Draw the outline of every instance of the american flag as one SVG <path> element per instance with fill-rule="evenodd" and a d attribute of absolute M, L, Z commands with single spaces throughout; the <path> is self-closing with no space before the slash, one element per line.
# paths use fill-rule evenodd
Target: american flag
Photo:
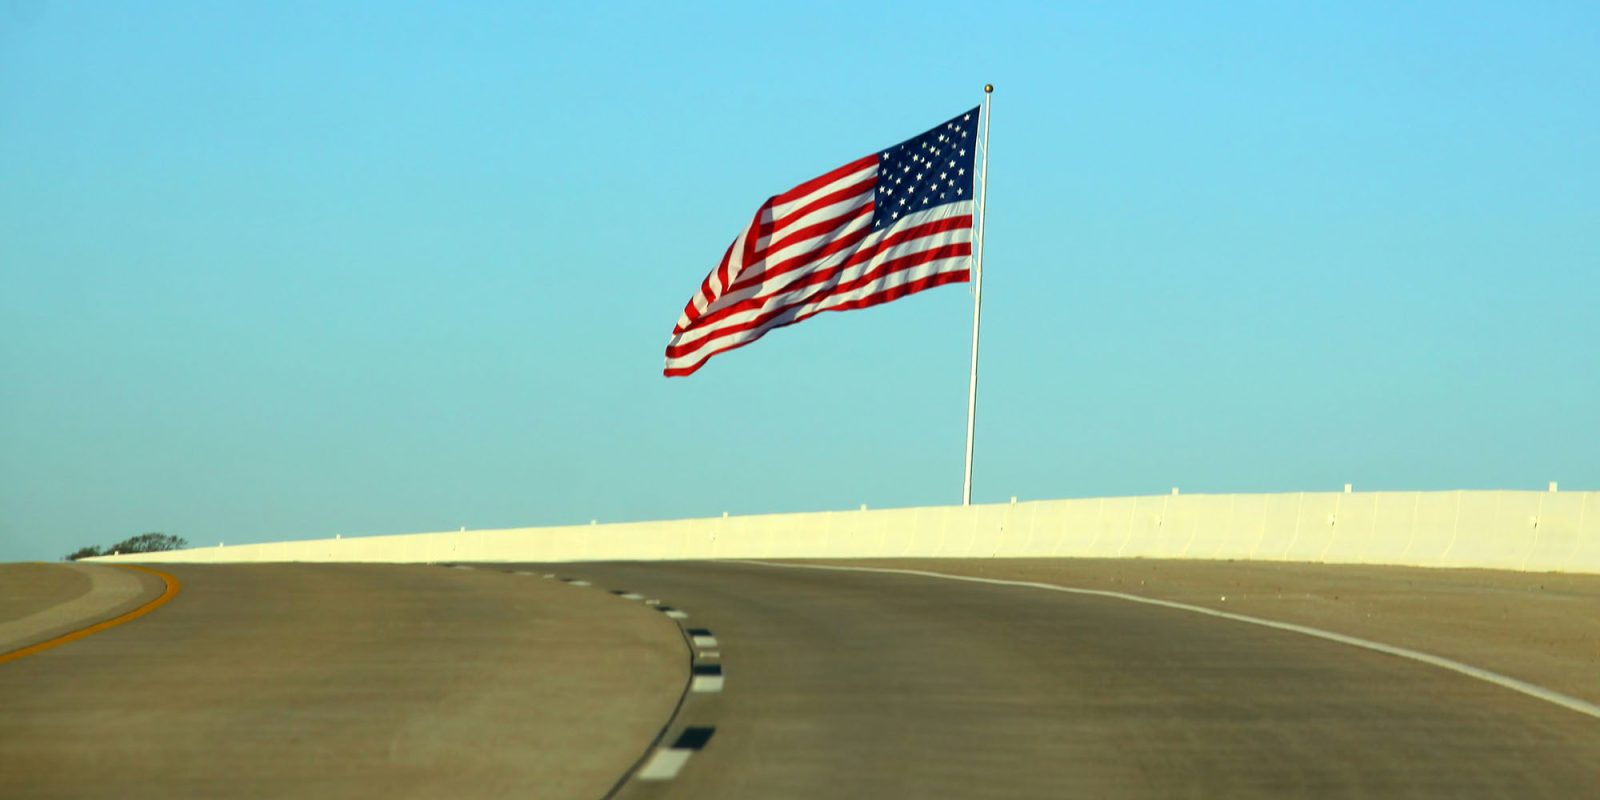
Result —
<path fill-rule="evenodd" d="M 798 323 L 820 312 L 858 309 L 884 303 L 936 286 L 969 281 L 973 233 L 974 179 L 979 109 L 974 108 L 915 137 L 849 163 L 766 200 L 686 306 L 667 347 L 664 374 L 669 377 L 690 375 L 714 355 L 751 343 L 772 329 Z"/>

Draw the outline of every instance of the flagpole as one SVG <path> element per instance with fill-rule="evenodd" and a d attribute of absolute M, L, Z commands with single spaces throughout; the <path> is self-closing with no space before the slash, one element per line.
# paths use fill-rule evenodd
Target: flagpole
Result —
<path fill-rule="evenodd" d="M 971 492 L 979 343 L 979 324 L 981 315 L 982 265 L 986 198 L 987 158 L 989 146 L 989 131 L 990 109 L 993 88 L 993 84 L 985 84 L 984 91 L 982 158 L 973 268 L 974 302 L 971 366 L 969 382 L 969 405 L 966 434 L 965 462 L 962 506 L 971 505 Z"/>

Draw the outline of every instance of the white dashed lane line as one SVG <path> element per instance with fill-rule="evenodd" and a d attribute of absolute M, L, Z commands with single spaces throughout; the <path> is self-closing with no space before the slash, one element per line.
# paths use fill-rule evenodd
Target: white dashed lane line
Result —
<path fill-rule="evenodd" d="M 687 727 L 678 737 L 670 747 L 658 748 L 637 774 L 637 779 L 643 781 L 661 781 L 673 779 L 689 760 L 692 755 L 703 748 L 715 732 L 715 728 L 708 726 Z"/>
<path fill-rule="evenodd" d="M 629 601 L 643 601 L 645 605 L 680 623 L 680 627 L 689 641 L 693 655 L 688 694 L 709 694 L 723 691 L 725 679 L 718 642 L 710 629 L 681 627 L 681 622 L 689 617 L 687 613 L 655 598 L 646 599 L 643 595 L 623 589 L 610 589 L 608 593 Z M 695 752 L 703 748 L 715 731 L 714 726 L 689 726 L 682 731 L 672 745 L 656 748 L 631 777 L 636 780 L 654 782 L 674 779 Z M 582 587 L 593 586 L 589 581 L 547 573 L 543 578 L 556 578 L 573 586 Z M 627 781 L 625 777 L 618 787 Z"/>
<path fill-rule="evenodd" d="M 691 691 L 697 693 L 714 693 L 721 692 L 723 688 L 724 678 L 721 664 L 695 664 L 692 669 Z"/>

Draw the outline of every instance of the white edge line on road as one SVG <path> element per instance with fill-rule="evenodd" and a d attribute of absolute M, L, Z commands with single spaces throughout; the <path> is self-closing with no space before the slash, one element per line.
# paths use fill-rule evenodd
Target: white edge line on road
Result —
<path fill-rule="evenodd" d="M 905 569 L 782 563 L 728 558 L 729 563 L 742 563 L 769 567 L 909 575 L 985 584 L 1020 587 L 1109 598 L 1185 611 L 1300 634 L 1416 661 L 1476 679 L 1600 719 L 1600 705 L 1488 670 L 1427 653 L 1302 625 L 1275 621 L 1188 604 L 1110 591 L 1078 588 L 1035 582 L 1006 580 Z"/>
<path fill-rule="evenodd" d="M 694 751 L 688 749 L 666 748 L 660 748 L 653 754 L 651 758 L 637 774 L 635 779 L 645 781 L 653 781 L 670 780 L 674 778 L 687 762 Z"/>

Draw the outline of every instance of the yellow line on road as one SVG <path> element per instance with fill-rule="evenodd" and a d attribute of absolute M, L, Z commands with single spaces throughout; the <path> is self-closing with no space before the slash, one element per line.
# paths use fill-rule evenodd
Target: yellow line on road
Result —
<path fill-rule="evenodd" d="M 181 589 L 181 584 L 174 576 L 141 566 L 131 565 L 112 565 L 149 573 L 161 579 L 165 586 L 163 593 L 149 602 L 126 613 L 24 648 L 0 654 L 0 663 L 12 661 L 71 642 L 140 618 L 173 599 Z"/>

